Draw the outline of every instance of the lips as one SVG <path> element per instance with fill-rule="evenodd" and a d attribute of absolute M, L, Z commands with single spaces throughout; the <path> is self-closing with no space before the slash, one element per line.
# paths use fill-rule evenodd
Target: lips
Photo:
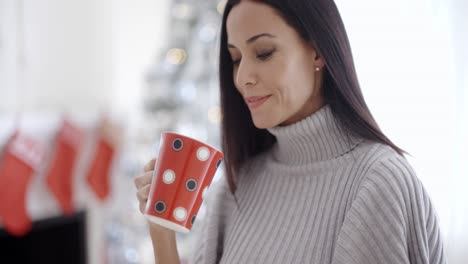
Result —
<path fill-rule="evenodd" d="M 247 104 L 251 110 L 259 107 L 271 97 L 271 95 L 267 95 L 269 96 L 254 96 L 245 98 L 245 100 Z"/>
<path fill-rule="evenodd" d="M 255 96 L 247 97 L 245 98 L 246 102 L 254 102 L 265 98 L 271 95 L 266 95 L 268 96 Z"/>

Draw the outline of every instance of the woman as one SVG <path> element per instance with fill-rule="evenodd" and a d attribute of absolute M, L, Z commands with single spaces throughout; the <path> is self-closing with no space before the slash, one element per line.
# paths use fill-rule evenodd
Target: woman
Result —
<path fill-rule="evenodd" d="M 197 263 L 446 263 L 436 214 L 428 195 L 412 168 L 403 156 L 404 152 L 394 144 L 382 133 L 367 107 L 358 83 L 348 39 L 335 3 L 330 0 L 269 0 L 265 1 L 228 1 L 224 12 L 221 35 L 220 66 L 221 100 L 223 114 L 222 133 L 226 172 L 226 177 L 217 182 L 207 197 L 207 216 L 202 225 L 202 236 L 191 262 Z M 157 226 L 150 226 L 157 263 L 179 263 L 174 232 Z M 142 209 L 146 203 L 154 160 L 145 167 L 148 172 L 135 180 Z"/>

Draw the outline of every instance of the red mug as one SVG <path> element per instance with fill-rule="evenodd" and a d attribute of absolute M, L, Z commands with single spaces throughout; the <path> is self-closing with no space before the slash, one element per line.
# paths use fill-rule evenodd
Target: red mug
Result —
<path fill-rule="evenodd" d="M 213 147 L 189 137 L 174 133 L 164 131 L 161 135 L 161 140 L 158 159 L 155 165 L 147 204 L 145 210 L 145 217 L 152 222 L 172 230 L 183 233 L 189 233 L 193 225 L 208 188 L 212 181 L 217 170 L 224 158 L 223 153 Z"/>

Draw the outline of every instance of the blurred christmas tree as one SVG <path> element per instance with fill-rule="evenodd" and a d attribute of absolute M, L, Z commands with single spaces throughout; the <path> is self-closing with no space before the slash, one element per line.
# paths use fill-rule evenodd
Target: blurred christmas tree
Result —
<path fill-rule="evenodd" d="M 219 33 L 221 21 L 221 14 L 225 4 L 224 0 L 172 0 L 170 10 L 169 34 L 166 45 L 146 74 L 146 84 L 144 95 L 142 124 L 138 129 L 135 144 L 129 152 L 134 154 L 126 159 L 140 160 L 136 162 L 126 161 L 139 166 L 126 166 L 126 176 L 133 177 L 137 174 L 140 164 L 147 162 L 147 153 L 150 148 L 155 156 L 158 151 L 161 131 L 171 131 L 183 134 L 209 144 L 220 149 L 220 127 L 221 117 L 219 105 L 218 60 Z M 153 258 L 151 244 L 145 221 L 139 212 L 136 202 L 134 190 L 126 186 L 121 186 L 121 192 L 129 195 L 125 203 L 127 208 L 121 204 L 113 209 L 106 229 L 107 245 L 108 250 L 107 257 L 109 263 L 144 263 Z M 186 263 L 197 243 L 200 223 L 204 221 L 204 203 L 201 208 L 194 226 L 189 234 L 177 234 L 179 253 L 182 263 Z M 220 168 L 215 176 L 214 182 L 222 175 L 224 169 Z"/>
<path fill-rule="evenodd" d="M 149 71 L 147 77 L 148 85 L 144 103 L 147 120 L 153 120 L 150 134 L 155 136 L 150 140 L 154 143 L 158 141 L 160 132 L 164 130 L 170 130 L 182 133 L 208 143 L 215 145 L 219 142 L 219 125 L 220 121 L 218 77 L 217 63 L 218 59 L 218 43 L 217 38 L 220 25 L 220 9 L 222 5 L 217 1 L 198 1 L 176 0 L 172 3 L 169 41 L 166 48 L 162 53 L 158 61 Z"/>

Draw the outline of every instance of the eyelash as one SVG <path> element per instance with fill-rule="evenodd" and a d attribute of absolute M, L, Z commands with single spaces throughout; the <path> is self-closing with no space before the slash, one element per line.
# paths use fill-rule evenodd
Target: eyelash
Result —
<path fill-rule="evenodd" d="M 265 52 L 257 55 L 257 58 L 263 61 L 267 60 L 276 50 L 272 50 L 272 51 Z M 232 61 L 233 65 L 238 65 L 240 62 L 240 60 L 235 60 L 237 61 Z"/>

